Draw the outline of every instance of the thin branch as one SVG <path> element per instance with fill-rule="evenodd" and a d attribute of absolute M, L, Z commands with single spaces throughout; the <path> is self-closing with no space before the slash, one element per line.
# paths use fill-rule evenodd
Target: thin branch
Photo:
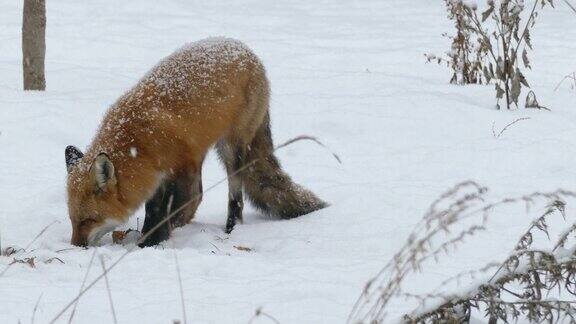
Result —
<path fill-rule="evenodd" d="M 184 324 L 187 324 L 186 307 L 185 302 L 183 285 L 182 281 L 180 268 L 177 253 L 174 245 L 174 241 L 171 241 L 172 245 L 172 249 L 174 258 L 178 281 L 180 298 L 182 311 L 182 319 Z M 172 194 L 169 198 L 167 212 L 167 218 L 171 213 L 171 209 L 173 201 L 174 196 Z"/>
<path fill-rule="evenodd" d="M 576 12 L 576 7 L 575 7 L 567 0 L 563 0 L 563 2 L 565 2 L 572 10 L 572 12 L 573 10 L 575 14 Z"/>
<path fill-rule="evenodd" d="M 187 324 L 186 306 L 185 303 L 184 292 L 179 263 L 176 251 L 177 250 L 173 248 L 173 253 L 177 275 L 179 287 L 180 298 L 182 310 L 183 322 L 185 324 Z"/>
<path fill-rule="evenodd" d="M 491 44 L 490 39 L 483 29 L 477 15 L 475 11 L 473 11 L 472 20 L 476 26 L 476 29 L 484 39 L 488 47 L 490 55 L 491 55 L 496 65 L 497 63 L 498 65 L 498 60 L 496 55 L 490 45 Z"/>
<path fill-rule="evenodd" d="M 85 284 L 87 280 L 89 273 L 95 257 L 97 250 L 98 249 L 94 249 L 88 266 L 83 280 L 79 291 L 82 292 Z M 75 314 L 77 308 L 78 302 L 80 298 L 74 300 L 74 306 L 71 313 L 69 318 L 68 323 L 69 324 L 71 323 Z"/>
<path fill-rule="evenodd" d="M 59 223 L 59 221 L 53 221 L 53 222 L 47 225 L 33 238 L 31 242 L 30 241 L 24 249 L 24 251 L 27 251 L 33 243 L 47 231 L 47 229 L 56 223 Z M 0 272 L 0 277 L 2 277 L 14 263 L 10 263 L 4 268 L 2 272 Z"/>
<path fill-rule="evenodd" d="M 37 312 L 38 307 L 39 307 L 40 302 L 43 295 L 43 293 L 41 293 L 37 300 L 37 301 L 34 307 L 33 312 L 31 319 L 31 324 L 34 324 L 35 320 L 35 316 Z"/>
<path fill-rule="evenodd" d="M 536 9 L 537 5 L 539 1 L 538 0 L 534 0 L 534 6 L 533 6 L 528 19 L 524 28 L 522 34 L 519 39 L 516 47 L 513 53 L 512 58 L 512 65 L 514 66 L 519 48 L 529 28 L 531 22 L 534 18 L 534 13 Z"/>
<path fill-rule="evenodd" d="M 34 242 L 40 237 L 53 225 L 57 223 L 59 223 L 59 221 L 55 220 L 43 228 L 33 239 L 24 249 L 27 251 Z"/>
<path fill-rule="evenodd" d="M 531 119 L 530 117 L 522 117 L 524 118 L 519 118 L 508 124 L 496 135 L 494 131 L 494 123 L 493 126 L 492 130 L 495 138 L 500 138 L 501 135 L 511 126 L 521 121 Z"/>
<path fill-rule="evenodd" d="M 282 148 L 292 144 L 295 142 L 306 140 L 312 141 L 314 142 L 320 146 L 328 150 L 328 151 L 337 161 L 337 162 L 341 164 L 342 162 L 340 158 L 335 152 L 331 151 L 328 147 L 315 137 L 307 135 L 300 135 L 285 142 L 277 146 L 274 150 L 275 151 Z"/>
<path fill-rule="evenodd" d="M 263 312 L 261 308 L 258 308 L 255 312 L 255 313 L 249 321 L 248 324 L 252 324 L 255 319 L 259 317 L 264 317 L 270 320 L 274 323 L 276 324 L 280 324 L 280 322 L 275 318 L 269 314 L 264 312 Z"/>
<path fill-rule="evenodd" d="M 563 77 L 563 78 L 557 85 L 554 89 L 554 91 L 557 91 L 562 84 L 566 79 L 570 79 L 573 80 L 574 84 L 574 88 L 576 88 L 576 72 L 571 73 L 573 74 L 569 74 Z"/>
<path fill-rule="evenodd" d="M 113 322 L 116 324 L 118 323 L 117 319 L 114 305 L 111 293 L 111 291 L 108 278 L 106 274 L 106 270 L 104 258 L 101 254 L 100 256 L 100 260 L 101 266 L 103 270 L 105 283 L 112 314 L 113 316 Z"/>

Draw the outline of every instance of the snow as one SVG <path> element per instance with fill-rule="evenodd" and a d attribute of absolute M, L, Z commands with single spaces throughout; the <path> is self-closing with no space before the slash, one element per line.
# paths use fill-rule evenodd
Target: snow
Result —
<path fill-rule="evenodd" d="M 478 6 L 478 4 L 476 0 L 463 0 L 462 2 L 464 6 L 465 6 L 473 10 L 477 10 Z"/>
<path fill-rule="evenodd" d="M 533 33 L 532 71 L 525 73 L 541 104 L 551 108 L 552 112 L 534 110 L 494 111 L 493 86 L 455 86 L 448 83 L 450 72 L 443 66 L 427 63 L 423 53 L 445 53 L 451 44 L 440 34 L 452 31 L 441 1 L 422 0 L 342 2 L 326 1 L 162 1 L 47 1 L 47 92 L 22 92 L 20 32 L 22 1 L 0 0 L 0 235 L 2 247 L 30 245 L 28 251 L 0 258 L 0 270 L 16 259 L 35 257 L 35 269 L 24 263 L 15 263 L 0 278 L 0 323 L 28 322 L 41 295 L 35 317 L 37 323 L 48 322 L 78 294 L 94 249 L 73 248 L 69 243 L 71 231 L 66 206 L 64 148 L 71 143 L 85 150 L 108 108 L 163 58 L 189 42 L 220 35 L 241 40 L 262 59 L 272 85 L 272 133 L 277 144 L 301 134 L 316 136 L 342 159 L 341 165 L 321 148 L 301 141 L 278 152 L 279 159 L 292 178 L 331 204 L 326 209 L 291 220 L 270 219 L 247 206 L 244 224 L 238 224 L 230 236 L 224 233 L 227 199 L 225 183 L 206 193 L 193 223 L 179 230 L 161 247 L 134 250 L 107 275 L 119 323 L 168 323 L 182 317 L 174 251 L 178 257 L 188 323 L 247 323 L 259 307 L 282 323 L 343 323 L 366 282 L 397 252 L 429 206 L 446 189 L 469 178 L 489 187 L 490 200 L 559 188 L 575 189 L 576 94 L 566 82 L 553 91 L 562 78 L 576 69 L 572 54 L 576 51 L 576 17 L 564 4 L 542 11 Z M 424 272 L 410 277 L 403 288 L 414 293 L 431 292 L 448 277 L 504 258 L 540 210 L 534 208 L 527 217 L 523 205 L 496 210 L 484 232 L 470 239 L 438 263 L 427 263 Z M 105 281 L 100 281 L 81 298 L 74 317 L 76 323 L 112 322 Z M 132 246 L 114 245 L 108 235 L 96 250 L 109 266 Z M 202 170 L 205 189 L 225 176 L 213 154 L 208 157 Z M 390 322 L 418 306 L 416 302 L 397 298 L 388 306 Z M 462 278 L 459 287 L 444 287 L 447 294 L 477 283 L 474 278 Z M 124 228 L 142 226 L 144 214 L 140 209 Z M 102 272 L 97 259 L 88 273 L 88 283 Z M 531 117 L 513 125 L 497 138 L 493 136 L 516 118 Z M 35 240 L 35 236 L 52 223 L 45 233 Z M 68 321 L 69 311 L 58 321 Z M 253 323 L 269 323 L 263 317 Z M 568 201 L 568 218 L 573 209 Z"/>

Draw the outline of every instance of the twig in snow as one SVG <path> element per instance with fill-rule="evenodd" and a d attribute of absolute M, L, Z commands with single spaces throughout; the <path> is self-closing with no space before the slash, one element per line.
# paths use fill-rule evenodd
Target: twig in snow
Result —
<path fill-rule="evenodd" d="M 80 288 L 80 292 L 82 292 L 86 282 L 92 265 L 96 254 L 97 249 L 94 249 L 88 266 L 82 283 Z M 72 323 L 72 321 L 76 311 L 79 299 L 79 298 L 74 301 L 73 308 L 68 321 L 68 324 Z M 51 321 L 52 324 L 55 321 Z"/>
<path fill-rule="evenodd" d="M 563 0 L 572 10 L 572 12 L 573 10 L 575 14 L 576 12 L 576 7 L 575 7 L 567 0 Z"/>
<path fill-rule="evenodd" d="M 60 222 L 56 220 L 54 221 L 43 228 L 33 239 L 33 240 L 23 249 L 28 250 L 33 243 L 41 236 L 46 232 L 48 228 L 57 223 L 59 223 Z"/>
<path fill-rule="evenodd" d="M 179 287 L 179 291 L 180 295 L 182 311 L 182 319 L 184 324 L 187 324 L 187 320 L 185 303 L 183 286 L 181 277 L 181 273 L 177 255 L 173 240 L 171 242 L 172 248 L 175 264 L 175 268 L 176 268 Z M 169 198 L 167 212 L 167 217 L 169 217 L 171 213 L 171 209 L 173 201 L 173 194 Z M 171 226 L 169 231 L 172 232 Z"/>
<path fill-rule="evenodd" d="M 337 162 L 341 164 L 342 162 L 340 158 L 335 152 L 331 151 L 328 147 L 315 137 L 307 135 L 300 135 L 281 144 L 277 146 L 274 150 L 275 151 L 279 149 L 290 145 L 294 143 L 299 141 L 306 140 L 312 141 L 319 145 L 320 146 L 328 150 L 328 151 L 337 161 Z"/>
<path fill-rule="evenodd" d="M 55 261 L 59 261 L 61 264 L 65 264 L 65 262 L 61 259 L 57 257 L 54 257 L 50 258 L 44 261 L 44 263 L 51 263 Z"/>
<path fill-rule="evenodd" d="M 106 287 L 109 300 L 114 323 L 117 324 L 117 319 L 113 301 L 109 284 L 108 278 L 106 274 L 106 270 L 104 258 L 101 254 L 100 257 L 100 262 L 103 270 Z"/>
<path fill-rule="evenodd" d="M 179 287 L 179 290 L 181 302 L 183 321 L 184 324 L 187 324 L 186 307 L 185 303 L 183 286 L 182 281 L 180 268 L 176 250 L 173 245 L 173 253 L 177 275 Z"/>
<path fill-rule="evenodd" d="M 259 317 L 263 317 L 268 319 L 272 321 L 272 322 L 276 324 L 280 324 L 280 322 L 275 318 L 269 314 L 264 312 L 263 312 L 261 308 L 258 308 L 255 312 L 255 313 L 249 321 L 248 324 L 252 324 L 255 319 Z"/>
<path fill-rule="evenodd" d="M 56 250 L 55 253 L 60 253 L 65 251 L 74 250 L 81 250 L 85 248 L 74 247 L 70 247 L 72 248 L 67 248 Z"/>
<path fill-rule="evenodd" d="M 511 126 L 519 122 L 519 121 L 526 120 L 530 119 L 530 117 L 522 117 L 524 118 L 519 118 L 508 124 L 497 134 L 496 133 L 494 128 L 495 124 L 493 122 L 492 127 L 492 132 L 494 137 L 496 138 L 500 138 L 501 135 Z"/>
<path fill-rule="evenodd" d="M 59 223 L 59 221 L 53 221 L 53 222 L 47 225 L 33 238 L 31 242 L 30 241 L 24 249 L 24 251 L 27 251 L 34 242 L 47 231 L 47 229 L 56 223 Z M 0 277 L 2 277 L 14 263 L 10 263 L 4 268 L 2 272 L 0 272 Z"/>
<path fill-rule="evenodd" d="M 220 252 L 222 252 L 216 245 L 211 242 L 207 242 L 210 244 Z"/>
<path fill-rule="evenodd" d="M 31 319 L 31 324 L 34 324 L 35 320 L 35 316 L 38 308 L 39 306 L 40 301 L 43 295 L 43 293 L 41 293 L 37 300 L 37 301 L 34 307 Z"/>
<path fill-rule="evenodd" d="M 575 89 L 576 91 L 576 72 L 572 72 L 572 73 L 565 76 L 562 79 L 557 85 L 554 90 L 555 91 L 557 91 L 564 81 L 568 79 L 572 80 L 573 84 L 571 85 L 573 89 Z"/>

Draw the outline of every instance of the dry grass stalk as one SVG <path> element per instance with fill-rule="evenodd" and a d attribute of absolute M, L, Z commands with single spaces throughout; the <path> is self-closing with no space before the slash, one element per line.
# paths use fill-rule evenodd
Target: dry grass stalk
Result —
<path fill-rule="evenodd" d="M 407 322 L 422 323 L 451 322 L 465 322 L 469 319 L 471 308 L 487 304 L 488 322 L 493 322 L 497 319 L 513 318 L 528 314 L 534 318 L 549 316 L 551 311 L 564 313 L 572 309 L 572 303 L 567 301 L 556 301 L 548 303 L 544 300 L 527 298 L 510 301 L 497 298 L 495 286 L 502 287 L 509 290 L 508 283 L 524 280 L 532 284 L 536 278 L 534 274 L 538 273 L 540 282 L 556 287 L 563 283 L 565 288 L 574 290 L 573 285 L 576 272 L 576 260 L 567 260 L 551 259 L 552 253 L 531 249 L 531 239 L 535 230 L 547 233 L 546 219 L 556 212 L 564 213 L 564 199 L 576 199 L 576 193 L 563 190 L 548 192 L 538 192 L 514 198 L 507 198 L 491 203 L 485 202 L 486 189 L 474 182 L 468 181 L 458 185 L 444 194 L 434 202 L 400 250 L 382 269 L 376 276 L 369 280 L 353 308 L 347 323 L 384 323 L 387 307 L 392 298 L 401 297 L 416 299 L 422 307 L 427 301 L 440 299 L 447 301 L 434 311 L 423 314 L 412 314 L 405 318 Z M 409 274 L 422 271 L 426 260 L 438 260 L 439 255 L 459 245 L 467 238 L 483 230 L 487 220 L 496 207 L 522 203 L 528 208 L 532 204 L 543 201 L 551 203 L 544 214 L 537 219 L 522 236 L 508 259 L 501 264 L 492 263 L 477 271 L 467 271 L 445 281 L 459 280 L 462 276 L 479 272 L 486 273 L 497 267 L 495 281 L 476 290 L 468 296 L 445 296 L 438 294 L 414 295 L 404 291 L 401 286 Z M 528 258 L 529 262 L 521 264 L 533 265 L 524 269 L 529 275 L 522 272 L 518 265 L 512 275 L 502 275 L 501 269 L 510 270 L 514 262 Z M 575 223 L 558 240 L 555 245 L 561 247 L 576 230 Z M 555 276 L 550 277 L 542 272 L 554 265 Z M 471 224 L 463 224 L 466 219 Z M 463 227 L 456 231 L 457 225 Z"/>
<path fill-rule="evenodd" d="M 97 251 L 97 249 L 94 249 L 90 260 L 87 268 L 81 285 L 79 291 L 82 292 L 85 285 L 92 265 Z M 73 308 L 70 314 L 69 321 L 68 319 L 68 324 L 72 323 L 73 318 L 75 314 L 79 300 L 79 298 L 75 300 L 73 304 Z M 53 323 L 54 321 L 50 322 Z"/>
<path fill-rule="evenodd" d="M 454 21 L 456 35 L 452 37 L 452 47 L 448 54 L 448 59 L 440 58 L 434 55 L 427 55 L 428 61 L 446 62 L 453 72 L 452 83 L 464 84 L 473 83 L 494 83 L 498 109 L 500 109 L 500 99 L 505 99 L 505 108 L 510 109 L 512 105 L 518 107 L 520 95 L 523 87 L 530 88 L 529 84 L 523 73 L 523 69 L 531 69 L 528 51 L 533 49 L 531 41 L 531 31 L 539 14 L 537 9 L 539 4 L 543 7 L 547 5 L 553 6 L 553 0 L 534 0 L 531 9 L 527 12 L 524 0 L 490 0 L 486 2 L 487 8 L 479 14 L 478 6 L 475 1 L 452 0 L 445 0 L 449 19 Z M 541 108 L 533 105 L 536 100 L 532 91 L 533 98 L 526 97 L 525 108 Z M 526 22 L 522 26 L 524 18 Z"/>
<path fill-rule="evenodd" d="M 172 245 L 172 249 L 174 258 L 178 281 L 179 286 L 180 302 L 181 300 L 182 315 L 183 323 L 185 324 L 187 323 L 186 308 L 184 295 L 184 291 L 182 281 L 180 268 L 178 259 L 175 247 L 173 241 L 171 241 Z M 167 218 L 171 213 L 171 209 L 173 201 L 173 196 L 170 196 L 169 199 L 167 213 Z M 171 232 L 172 230 L 170 227 L 169 231 Z M 180 323 L 180 321 L 176 322 Z"/>
<path fill-rule="evenodd" d="M 467 84 L 478 84 L 487 83 L 487 79 L 483 76 L 483 69 L 485 58 L 487 54 L 484 48 L 475 42 L 474 38 L 475 36 L 472 32 L 472 22 L 466 11 L 466 6 L 462 1 L 448 0 L 444 0 L 448 14 L 448 18 L 453 22 L 455 30 L 455 35 L 442 34 L 451 40 L 451 49 L 447 52 L 445 57 L 429 54 L 425 55 L 428 62 L 436 62 L 439 64 L 446 64 L 452 71 L 452 76 L 449 83 L 462 85 Z"/>
<path fill-rule="evenodd" d="M 496 132 L 494 128 L 495 124 L 493 122 L 492 127 L 492 132 L 494 137 L 496 138 L 500 138 L 505 131 L 510 127 L 515 124 L 521 121 L 530 119 L 530 117 L 522 117 L 524 118 L 519 118 L 509 123 L 504 127 L 501 130 L 497 135 Z"/>
<path fill-rule="evenodd" d="M 100 260 L 101 266 L 103 270 L 107 293 L 110 305 L 113 318 L 113 322 L 116 324 L 118 323 L 117 319 L 114 305 L 112 297 L 111 292 L 110 286 L 108 278 L 106 274 L 106 270 L 104 258 L 101 254 L 100 256 Z"/>
<path fill-rule="evenodd" d="M 262 312 L 262 308 L 257 308 L 259 309 L 256 309 L 255 313 L 249 321 L 248 324 L 252 324 L 257 318 L 261 317 L 265 318 L 269 320 L 275 324 L 280 324 L 280 322 L 275 318 L 269 314 L 263 311 Z"/>
<path fill-rule="evenodd" d="M 41 293 L 37 300 L 33 309 L 33 311 L 31 319 L 31 324 L 34 324 L 35 320 L 35 318 L 40 302 L 43 295 L 43 293 Z"/>
<path fill-rule="evenodd" d="M 576 72 L 572 72 L 572 73 L 565 76 L 563 78 L 557 85 L 554 90 L 555 91 L 557 91 L 564 82 L 564 81 L 569 80 L 569 84 L 572 90 L 576 90 Z"/>
<path fill-rule="evenodd" d="M 59 223 L 58 221 L 54 221 L 44 227 L 26 246 L 24 249 L 20 249 L 18 250 L 23 250 L 25 252 L 29 251 L 28 250 L 36 240 L 42 236 L 51 226 L 57 223 Z M 13 264 L 18 263 L 19 262 L 12 262 L 7 265 L 0 273 L 0 277 L 2 277 L 9 269 Z M 13 253 L 17 252 L 19 251 L 13 251 L 15 252 Z M 6 248 L 9 249 L 9 248 L 10 247 Z"/>
<path fill-rule="evenodd" d="M 576 323 L 576 301 L 551 298 L 550 295 L 569 296 L 572 300 L 576 295 L 576 244 L 566 249 L 568 238 L 576 232 L 576 222 L 568 227 L 555 242 L 553 249 L 549 250 L 537 249 L 533 247 L 537 233 L 543 233 L 547 240 L 551 242 L 549 231 L 548 220 L 552 214 L 558 213 L 565 218 L 565 203 L 560 200 L 555 200 L 550 204 L 542 215 L 532 222 L 526 232 L 522 234 L 513 251 L 488 281 L 462 296 L 456 296 L 446 299 L 444 303 L 433 310 L 422 314 L 407 316 L 406 320 L 411 323 L 434 323 L 441 321 L 457 320 L 467 322 L 473 309 L 477 309 L 487 317 L 493 323 L 499 320 L 504 322 L 515 321 L 545 322 L 552 323 L 565 322 Z"/>

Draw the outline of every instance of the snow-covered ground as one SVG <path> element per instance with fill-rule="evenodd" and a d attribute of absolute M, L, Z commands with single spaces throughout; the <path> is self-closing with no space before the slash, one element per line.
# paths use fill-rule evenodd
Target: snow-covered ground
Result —
<path fill-rule="evenodd" d="M 272 83 L 272 105 L 273 137 L 277 143 L 301 134 L 315 135 L 342 158 L 341 165 L 324 149 L 302 141 L 277 153 L 291 177 L 331 203 L 330 208 L 289 221 L 273 220 L 248 208 L 245 223 L 237 226 L 230 236 L 223 233 L 226 211 L 226 185 L 207 192 L 194 222 L 182 229 L 162 248 L 139 249 L 127 256 L 108 276 L 119 323 L 166 323 L 182 318 L 174 250 L 180 265 L 188 323 L 247 323 L 259 307 L 282 323 L 344 323 L 365 282 L 399 249 L 432 200 L 461 180 L 473 179 L 489 187 L 492 198 L 558 188 L 576 189 L 576 92 L 565 85 L 553 91 L 563 76 L 576 70 L 576 16 L 561 3 L 541 14 L 533 36 L 532 72 L 526 74 L 540 101 L 553 111 L 495 111 L 492 86 L 449 86 L 449 70 L 434 64 L 425 64 L 424 52 L 441 54 L 450 46 L 441 33 L 452 30 L 441 0 L 365 1 L 292 0 L 286 1 L 135 1 L 48 1 L 47 54 L 46 60 L 47 92 L 26 94 L 22 90 L 20 37 L 22 1 L 0 0 L 0 234 L 2 246 L 27 246 L 44 227 L 56 221 L 25 253 L 0 258 L 1 269 L 17 258 L 35 257 L 35 269 L 25 264 L 14 264 L 0 279 L 0 323 L 29 323 L 37 300 L 36 323 L 47 323 L 78 293 L 94 249 L 69 249 L 70 227 L 66 210 L 64 149 L 69 143 L 86 148 L 108 106 L 160 59 L 187 42 L 221 34 L 245 41 L 263 59 Z M 453 274 L 504 257 L 529 222 L 521 207 L 494 216 L 485 232 L 408 282 L 418 292 L 428 291 Z M 100 281 L 80 299 L 74 319 L 76 323 L 103 323 L 112 321 L 105 283 Z M 204 165 L 204 184 L 206 188 L 225 176 L 212 154 Z M 109 265 L 128 249 L 111 243 L 109 237 L 97 251 Z M 389 306 L 389 321 L 411 310 L 416 304 L 399 298 Z M 492 134 L 519 117 L 531 117 L 509 128 L 499 139 Z M 98 258 L 89 271 L 88 282 L 102 272 Z M 143 215 L 140 211 L 126 227 L 142 225 Z M 270 319 L 258 318 L 254 323 L 270 323 Z M 68 312 L 59 321 L 68 321 Z"/>

